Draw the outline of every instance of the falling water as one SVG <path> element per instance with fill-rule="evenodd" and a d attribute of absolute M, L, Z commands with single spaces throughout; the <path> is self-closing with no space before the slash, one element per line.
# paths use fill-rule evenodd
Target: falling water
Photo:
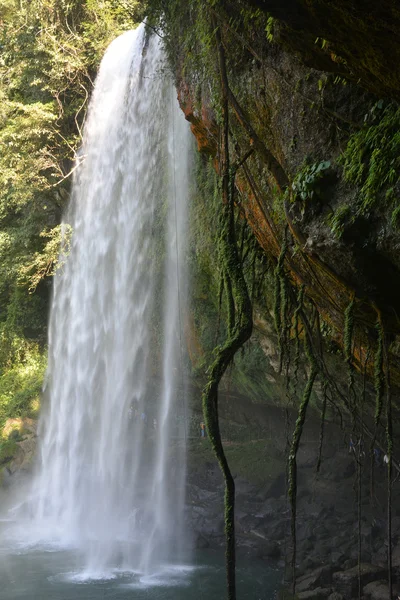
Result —
<path fill-rule="evenodd" d="M 78 548 L 87 577 L 107 577 L 116 569 L 153 573 L 163 564 L 181 559 L 184 498 L 185 412 L 182 401 L 183 392 L 181 322 L 186 292 L 186 277 L 184 264 L 189 134 L 169 79 L 163 73 L 163 55 L 158 37 L 147 36 L 144 25 L 115 39 L 103 58 L 92 98 L 69 211 L 65 220 L 73 230 L 70 252 L 55 279 L 49 331 L 49 362 L 45 395 L 49 398 L 41 419 L 39 465 L 30 503 L 38 539 Z"/>

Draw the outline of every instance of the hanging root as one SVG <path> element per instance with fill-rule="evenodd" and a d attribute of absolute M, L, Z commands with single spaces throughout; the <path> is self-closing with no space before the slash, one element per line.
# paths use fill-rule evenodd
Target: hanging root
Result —
<path fill-rule="evenodd" d="M 256 249 L 254 243 L 253 244 L 253 248 L 251 266 L 251 292 L 250 296 L 252 304 L 254 303 L 255 296 L 256 290 L 256 268 L 257 256 Z"/>
<path fill-rule="evenodd" d="M 383 350 L 384 334 L 380 316 L 378 319 L 376 326 L 378 333 L 378 344 L 374 361 L 374 384 L 376 397 L 375 404 L 375 427 L 378 428 L 382 411 L 383 403 L 384 380 L 383 359 Z"/>
<path fill-rule="evenodd" d="M 252 307 L 239 253 L 235 230 L 234 213 L 234 187 L 231 175 L 229 160 L 229 120 L 227 90 L 228 86 L 224 52 L 220 31 L 214 21 L 213 26 L 217 45 L 221 79 L 223 132 L 220 153 L 220 161 L 222 184 L 221 232 L 218 245 L 219 257 L 225 276 L 225 290 L 227 295 L 228 317 L 228 334 L 226 342 L 216 349 L 216 357 L 209 371 L 209 379 L 202 396 L 203 412 L 211 444 L 225 480 L 225 526 L 226 548 L 226 568 L 228 595 L 228 600 L 236 600 L 235 563 L 236 565 L 234 516 L 235 502 L 235 484 L 224 451 L 219 427 L 218 408 L 218 389 L 221 379 L 236 353 L 251 336 L 253 324 L 252 319 Z"/>
<path fill-rule="evenodd" d="M 376 329 L 378 334 L 377 345 L 374 356 L 374 379 L 375 399 L 374 432 L 371 441 L 370 448 L 371 460 L 370 477 L 371 487 L 370 492 L 372 506 L 374 503 L 374 454 L 376 438 L 383 406 L 384 378 L 385 380 L 383 365 L 383 349 L 384 337 L 380 311 L 376 308 L 378 316 L 376 325 Z"/>
<path fill-rule="evenodd" d="M 384 378 L 385 380 L 383 365 L 383 355 L 384 335 L 380 313 L 377 308 L 378 317 L 376 327 L 378 334 L 377 346 L 374 357 L 374 377 L 375 399 L 374 432 L 371 440 L 370 449 L 371 460 L 370 467 L 370 494 L 372 507 L 374 505 L 375 491 L 375 480 L 374 473 L 375 461 L 374 456 L 375 444 L 383 406 Z"/>
<path fill-rule="evenodd" d="M 386 452 L 388 460 L 387 465 L 387 533 L 388 553 L 387 557 L 388 571 L 388 576 L 389 598 L 393 598 L 392 567 L 392 481 L 393 461 L 392 457 L 393 451 L 393 434 L 392 411 L 390 376 L 390 367 L 387 346 L 385 342 L 384 330 L 381 321 L 382 333 L 382 342 L 384 358 L 385 368 L 386 398 Z"/>
<path fill-rule="evenodd" d="M 224 282 L 225 286 L 226 293 L 227 315 L 228 336 L 232 335 L 235 325 L 235 304 L 232 287 L 231 280 L 228 274 L 225 272 Z"/>
<path fill-rule="evenodd" d="M 322 456 L 323 438 L 324 434 L 325 420 L 327 401 L 327 383 L 325 378 L 322 385 L 323 391 L 323 402 L 321 412 L 320 434 L 319 438 L 319 442 L 318 457 L 316 467 L 316 472 L 319 473 L 321 464 Z"/>
<path fill-rule="evenodd" d="M 317 369 L 312 365 L 311 371 L 303 394 L 293 434 L 288 463 L 289 488 L 288 493 L 291 506 L 291 523 L 292 547 L 292 589 L 293 597 L 295 596 L 296 576 L 296 555 L 297 549 L 296 538 L 297 482 L 297 465 L 296 458 L 299 446 L 307 410 L 313 387 L 317 374 Z"/>
<path fill-rule="evenodd" d="M 352 346 L 354 323 L 354 295 L 350 302 L 345 311 L 344 336 L 344 345 L 345 361 L 350 365 L 352 361 Z"/>
<path fill-rule="evenodd" d="M 349 401 L 352 412 L 354 413 L 356 401 L 354 391 L 354 380 L 353 357 L 352 349 L 354 325 L 354 294 L 351 300 L 345 311 L 344 334 L 344 347 L 345 361 L 348 366 L 348 379 Z M 354 414 L 352 419 L 355 420 Z"/>
<path fill-rule="evenodd" d="M 284 267 L 284 263 L 287 250 L 286 238 L 281 249 L 274 275 L 275 275 L 274 288 L 274 314 L 275 326 L 278 337 L 278 343 L 280 351 L 280 365 L 282 365 L 282 347 L 283 343 L 282 328 L 282 312 L 286 310 L 287 302 L 287 297 L 285 285 Z"/>
<path fill-rule="evenodd" d="M 362 492 L 361 479 L 361 458 L 360 453 L 356 460 L 357 464 L 357 503 L 358 525 L 358 600 L 361 600 L 362 595 L 361 574 L 361 553 L 362 549 L 361 540 L 361 518 L 362 500 L 361 496 Z M 361 440 L 359 448 L 361 449 Z"/>
<path fill-rule="evenodd" d="M 296 306 L 294 313 L 294 321 L 295 343 L 295 347 L 294 370 L 294 382 L 296 386 L 298 379 L 298 373 L 300 358 L 300 343 L 299 320 L 299 313 L 303 310 L 305 285 L 303 283 L 299 289 L 297 297 L 297 301 Z"/>
<path fill-rule="evenodd" d="M 210 369 L 209 381 L 203 392 L 203 412 L 211 444 L 219 464 L 225 480 L 225 517 L 226 557 L 228 588 L 228 599 L 232 600 L 236 599 L 235 580 L 235 538 L 234 521 L 235 487 L 234 482 L 224 451 L 219 428 L 218 409 L 218 387 L 222 377 L 235 354 L 251 336 L 252 328 L 252 311 L 251 304 L 243 274 L 239 266 L 236 243 L 231 225 L 232 221 L 228 214 L 229 207 L 224 204 L 225 224 L 220 241 L 220 259 L 224 261 L 225 267 L 230 277 L 232 297 L 236 302 L 236 317 L 234 325 L 230 327 L 231 333 L 224 345 L 218 348 L 216 358 Z M 227 303 L 232 304 L 232 298 Z"/>
<path fill-rule="evenodd" d="M 219 286 L 218 297 L 218 315 L 216 331 L 214 343 L 214 346 L 217 346 L 220 332 L 220 325 L 221 317 L 222 303 L 224 291 L 224 275 L 225 274 L 221 273 Z"/>
<path fill-rule="evenodd" d="M 284 362 L 285 365 L 286 393 L 290 399 L 289 386 L 290 388 L 290 372 L 291 350 L 290 340 L 292 323 L 292 314 L 289 287 L 289 283 L 283 274 L 281 281 L 282 319 L 282 323 L 281 338 L 282 340 L 280 356 L 280 367 L 279 371 L 282 372 Z"/>

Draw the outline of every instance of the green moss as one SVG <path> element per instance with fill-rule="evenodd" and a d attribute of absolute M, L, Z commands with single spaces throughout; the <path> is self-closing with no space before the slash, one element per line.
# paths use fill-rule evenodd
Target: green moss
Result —
<path fill-rule="evenodd" d="M 264 351 L 261 346 L 257 335 L 254 335 L 244 348 L 244 353 L 237 353 L 229 378 L 231 383 L 238 392 L 248 397 L 254 402 L 260 402 L 260 398 L 266 401 L 276 396 L 276 391 L 274 385 L 269 382 L 265 375 L 268 371 L 269 363 Z"/>
<path fill-rule="evenodd" d="M 282 457 L 277 453 L 275 442 L 263 439 L 243 442 L 224 442 L 225 453 L 232 472 L 234 476 L 240 476 L 248 481 L 257 485 L 272 483 L 283 470 L 283 462 Z M 215 456 L 208 438 L 201 440 L 191 440 L 188 449 L 188 463 L 191 470 L 192 468 L 201 473 L 206 469 L 207 463 L 215 463 Z"/>
<path fill-rule="evenodd" d="M 277 456 L 274 448 L 274 444 L 263 440 L 255 440 L 241 444 L 233 444 L 226 447 L 226 452 L 228 460 L 234 474 L 238 475 L 255 484 L 263 484 L 274 481 L 282 471 L 283 466 L 281 457 Z"/>

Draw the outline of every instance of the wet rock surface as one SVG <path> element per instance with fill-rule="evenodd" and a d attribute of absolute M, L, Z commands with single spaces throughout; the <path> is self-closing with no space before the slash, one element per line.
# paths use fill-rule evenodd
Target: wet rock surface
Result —
<path fill-rule="evenodd" d="M 358 594 L 359 576 L 359 570 L 358 565 L 348 570 L 338 572 L 333 574 L 333 581 L 337 590 L 346 597 L 354 597 Z M 385 576 L 385 568 L 366 563 L 362 563 L 360 566 L 360 577 L 361 587 L 363 587 L 367 584 L 380 579 Z"/>
<path fill-rule="evenodd" d="M 8 419 L 5 424 L 2 431 L 3 439 L 8 437 L 8 441 L 13 443 L 9 444 L 10 450 L 10 455 L 6 453 L 0 467 L 1 471 L 1 481 L 3 486 L 12 485 L 16 475 L 20 477 L 30 473 L 32 468 L 37 445 L 37 421 L 32 418 L 22 418 Z"/>
<path fill-rule="evenodd" d="M 327 598 L 334 600 L 349 600 L 358 597 L 358 516 L 355 458 L 342 434 L 337 430 L 328 428 L 325 434 L 322 465 L 318 475 L 315 468 L 318 451 L 317 425 L 309 418 L 299 452 L 298 491 L 296 532 L 297 536 L 296 592 L 300 600 Z M 239 551 L 259 557 L 282 571 L 282 580 L 290 581 L 291 573 L 290 563 L 291 557 L 290 511 L 286 495 L 285 476 L 285 447 L 279 434 L 278 415 L 275 415 L 277 438 L 260 440 L 259 452 L 263 444 L 276 459 L 273 477 L 249 481 L 238 473 L 240 465 L 231 459 L 249 450 L 246 442 L 226 442 L 226 448 L 235 479 L 237 496 L 236 513 L 236 532 Z M 361 499 L 361 586 L 363 597 L 379 600 L 387 595 L 386 488 L 386 470 L 383 463 L 374 465 L 374 503 L 370 500 L 370 458 L 367 454 L 362 463 Z M 198 457 L 193 465 L 189 457 L 188 489 L 191 501 L 187 512 L 188 525 L 194 532 L 195 540 L 200 548 L 224 545 L 222 512 L 224 487 L 222 477 L 215 462 L 210 458 L 202 464 Z M 396 481 L 393 494 L 394 499 L 392 524 L 393 536 L 393 563 L 395 570 L 400 567 L 400 505 L 397 498 L 400 487 Z M 253 447 L 252 460 L 263 464 L 261 456 L 257 456 Z M 207 445 L 208 439 L 192 443 Z"/>

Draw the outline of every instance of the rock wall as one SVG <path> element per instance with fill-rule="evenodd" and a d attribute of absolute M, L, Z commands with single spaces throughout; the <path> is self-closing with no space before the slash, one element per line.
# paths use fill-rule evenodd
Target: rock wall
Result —
<path fill-rule="evenodd" d="M 334 425 L 327 425 L 323 442 L 321 469 L 316 472 L 319 449 L 320 423 L 309 417 L 304 431 L 298 456 L 297 587 L 298 599 L 325 598 L 336 592 L 335 600 L 358 598 L 358 533 L 357 468 L 356 453 L 350 449 L 348 437 Z M 226 453 L 235 478 L 237 496 L 236 515 L 237 542 L 240 556 L 244 553 L 257 557 L 281 571 L 283 583 L 290 580 L 289 564 L 291 555 L 290 514 L 286 491 L 286 436 L 291 430 L 295 416 L 293 409 L 287 413 L 281 408 L 255 404 L 245 398 L 235 398 L 224 394 L 221 399 L 220 413 Z M 366 447 L 361 453 L 361 479 L 360 526 L 362 546 L 361 582 L 364 599 L 388 598 L 386 529 L 387 525 L 385 487 L 386 469 L 381 452 L 374 461 L 373 483 L 374 491 L 371 498 L 371 465 Z M 216 548 L 224 545 L 223 498 L 224 489 L 222 476 L 206 439 L 189 439 L 188 503 L 186 516 L 188 527 L 193 533 L 196 546 L 203 548 Z M 394 580 L 400 576 L 400 505 L 395 501 L 392 523 Z M 400 482 L 396 481 L 392 492 L 397 495 L 400 491 Z"/>
<path fill-rule="evenodd" d="M 385 189 L 376 190 L 375 200 L 367 209 L 359 204 L 362 173 L 357 184 L 346 175 L 343 168 L 343 154 L 354 135 L 368 130 L 371 123 L 381 123 L 378 106 L 396 107 L 399 85 L 392 62 L 398 55 L 398 11 L 390 1 L 372 9 L 369 2 L 306 2 L 290 0 L 282 2 L 227 2 L 214 18 L 221 28 L 232 97 L 230 126 L 235 145 L 232 160 L 240 164 L 235 177 L 242 211 L 265 253 L 277 259 L 286 236 L 289 247 L 284 264 L 294 286 L 305 285 L 305 293 L 332 329 L 331 336 L 335 343 L 343 345 L 344 314 L 351 300 L 355 301 L 354 318 L 357 341 L 354 348 L 354 362 L 360 368 L 365 361 L 369 345 L 376 346 L 376 320 L 381 319 L 387 332 L 393 383 L 400 383 L 397 355 L 398 351 L 400 292 L 399 232 L 394 219 L 399 193 L 399 164 L 394 165 L 393 206 L 385 201 Z M 177 49 L 173 58 L 181 107 L 191 124 L 200 151 L 211 156 L 218 166 L 219 117 L 215 101 L 218 85 L 217 74 L 201 83 Z M 261 146 L 274 157 L 281 177 L 263 161 Z M 256 5 L 258 10 L 253 18 L 244 19 L 245 5 Z M 192 43 L 198 53 L 203 48 L 194 31 Z M 182 5 L 181 36 L 185 36 L 185 10 Z M 372 169 L 366 150 L 364 170 Z M 388 160 L 383 169 L 391 170 L 394 160 Z M 397 125 L 386 135 L 394 137 Z M 250 155 L 242 165 L 240 160 L 250 151 Z M 379 143 L 371 152 L 381 152 Z M 366 370 L 373 374 L 370 360 Z"/>
<path fill-rule="evenodd" d="M 176 78 L 179 101 L 196 137 L 199 150 L 219 171 L 222 133 L 221 96 L 223 70 L 216 57 L 223 55 L 228 89 L 230 150 L 238 221 L 246 221 L 277 275 L 279 267 L 284 276 L 278 283 L 288 296 L 292 309 L 300 289 L 304 289 L 309 320 L 304 319 L 303 338 L 310 337 L 323 353 L 324 374 L 314 392 L 312 407 L 322 410 L 325 381 L 331 387 L 329 424 L 324 433 L 324 460 L 319 474 L 314 473 L 320 433 L 316 423 L 303 435 L 298 460 L 297 517 L 298 559 L 298 598 L 352 598 L 360 594 L 367 598 L 388 597 L 387 576 L 387 470 L 382 456 L 391 448 L 389 407 L 393 407 L 393 464 L 396 472 L 392 486 L 392 540 L 394 574 L 399 575 L 400 506 L 396 497 L 399 443 L 399 393 L 400 275 L 398 214 L 400 185 L 397 138 L 400 125 L 398 104 L 400 83 L 395 66 L 399 55 L 400 13 L 394 3 L 285 0 L 281 2 L 233 1 L 213 3 L 204 16 L 196 1 L 178 3 L 165 17 L 167 48 Z M 263 430 L 251 432 L 251 441 L 225 435 L 225 450 L 238 485 L 237 527 L 239 544 L 283 565 L 291 560 L 289 507 L 286 498 L 286 457 L 294 426 L 294 417 L 288 425 L 285 417 L 298 403 L 311 369 L 304 354 L 300 357 L 302 376 L 296 379 L 292 363 L 285 366 L 277 351 L 285 334 L 293 348 L 295 310 L 291 311 L 284 334 L 274 334 L 270 326 L 275 315 L 273 277 L 255 302 L 256 322 L 268 324 L 256 329 L 269 366 L 264 372 L 273 385 L 258 401 L 269 412 L 271 401 L 281 408 L 273 423 L 273 442 Z M 190 504 L 187 517 L 201 546 L 222 544 L 222 483 L 211 456 L 192 446 L 195 461 L 189 471 Z M 224 407 L 226 420 L 233 422 L 240 409 L 232 400 Z M 263 484 L 251 467 L 265 464 Z M 348 452 L 352 434 L 360 445 Z M 219 47 L 212 30 L 218 29 L 222 41 Z M 349 366 L 357 369 L 360 375 L 350 374 Z M 349 342 L 349 306 L 352 310 Z M 247 433 L 252 430 L 248 416 Z"/>

